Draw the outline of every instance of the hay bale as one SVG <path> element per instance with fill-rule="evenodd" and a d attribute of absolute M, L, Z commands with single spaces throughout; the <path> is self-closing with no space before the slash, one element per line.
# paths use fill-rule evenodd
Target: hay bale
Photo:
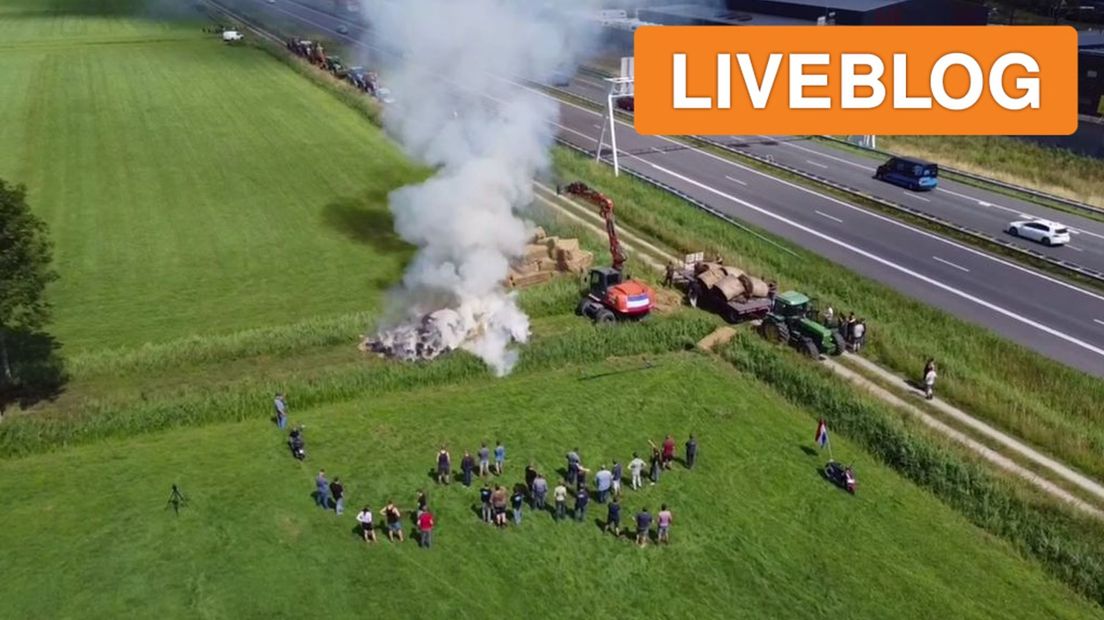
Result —
<path fill-rule="evenodd" d="M 537 261 L 527 261 L 529 262 L 519 263 L 512 265 L 512 271 L 516 272 L 519 275 L 527 275 L 535 272 L 539 270 L 539 266 Z"/>
<path fill-rule="evenodd" d="M 554 272 L 558 270 L 558 261 L 551 258 L 542 258 L 537 262 L 538 270 L 544 272 L 542 271 Z"/>
<path fill-rule="evenodd" d="M 555 245 L 555 251 L 572 251 L 576 252 L 580 250 L 580 245 L 578 239 L 574 238 L 562 238 Z"/>
<path fill-rule="evenodd" d="M 713 270 L 718 266 L 714 263 L 704 262 L 699 262 L 694 264 L 694 271 L 695 275 L 705 272 Z"/>
<path fill-rule="evenodd" d="M 547 236 L 546 231 L 541 226 L 537 226 L 534 230 L 533 234 L 531 238 L 533 243 L 543 243 L 543 241 Z"/>
<path fill-rule="evenodd" d="M 594 258 L 591 252 L 581 251 L 576 259 L 568 261 L 560 261 L 560 267 L 565 271 L 575 273 L 584 273 L 590 268 L 593 263 Z"/>
<path fill-rule="evenodd" d="M 711 270 L 699 273 L 696 277 L 704 290 L 712 287 L 724 277 L 722 272 L 718 269 L 716 270 Z"/>
<path fill-rule="evenodd" d="M 526 246 L 523 256 L 523 262 L 534 262 L 542 258 L 550 257 L 548 246 L 539 244 L 531 244 Z"/>
<path fill-rule="evenodd" d="M 744 294 L 745 290 L 744 284 L 739 277 L 728 275 L 718 281 L 713 287 L 726 300 L 732 300 Z"/>
<path fill-rule="evenodd" d="M 553 253 L 558 244 L 561 242 L 560 238 L 555 236 L 550 236 L 545 238 L 542 242 L 546 247 L 550 253 Z"/>
<path fill-rule="evenodd" d="M 745 275 L 745 271 L 737 267 L 731 266 L 721 266 L 720 269 L 728 276 L 738 277 Z"/>
<path fill-rule="evenodd" d="M 748 295 L 754 298 L 760 298 L 767 297 L 769 290 L 769 285 L 763 280 L 744 274 L 740 278 Z"/>
<path fill-rule="evenodd" d="M 723 326 L 718 328 L 697 343 L 697 347 L 704 351 L 712 351 L 717 347 L 728 343 L 734 338 L 737 332 L 734 328 L 727 326 Z"/>
<path fill-rule="evenodd" d="M 579 249 L 568 249 L 566 250 L 562 249 L 557 251 L 557 259 L 561 261 L 569 262 L 578 260 L 589 254 L 587 251 Z"/>
<path fill-rule="evenodd" d="M 552 279 L 554 274 L 550 272 L 536 272 L 534 273 L 514 278 L 512 282 L 512 286 L 519 288 L 530 286 L 546 282 Z"/>

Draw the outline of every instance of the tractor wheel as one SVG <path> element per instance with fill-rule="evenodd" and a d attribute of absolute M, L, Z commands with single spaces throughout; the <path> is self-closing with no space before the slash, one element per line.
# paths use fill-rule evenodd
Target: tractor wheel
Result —
<path fill-rule="evenodd" d="M 791 336 L 789 326 L 784 323 L 777 323 L 777 338 L 780 343 L 785 344 L 789 344 Z"/>
<path fill-rule="evenodd" d="M 807 337 L 803 337 L 800 342 L 799 347 L 799 351 L 814 360 L 819 358 L 819 350 L 813 340 Z"/>
<path fill-rule="evenodd" d="M 616 321 L 616 317 L 613 312 L 606 308 L 602 308 L 595 314 L 595 323 L 599 325 L 613 325 Z"/>
<path fill-rule="evenodd" d="M 727 323 L 732 324 L 737 324 L 740 320 L 740 314 L 735 309 L 729 308 L 723 313 L 723 318 Z"/>
<path fill-rule="evenodd" d="M 583 297 L 578 304 L 576 308 L 576 316 L 587 316 L 587 311 L 590 305 L 590 301 L 587 297 Z"/>
<path fill-rule="evenodd" d="M 846 343 L 841 333 L 837 330 L 832 330 L 832 339 L 835 345 L 835 351 L 831 354 L 836 356 L 841 355 L 846 351 Z"/>
<path fill-rule="evenodd" d="M 759 326 L 758 330 L 760 334 L 765 340 L 772 341 L 779 341 L 778 329 L 778 325 L 772 321 L 764 320 Z"/>

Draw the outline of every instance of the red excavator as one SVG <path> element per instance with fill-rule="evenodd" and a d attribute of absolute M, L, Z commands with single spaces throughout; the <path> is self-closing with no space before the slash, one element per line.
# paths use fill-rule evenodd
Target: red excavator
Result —
<path fill-rule="evenodd" d="M 626 258 L 619 241 L 614 218 L 614 206 L 612 200 L 582 182 L 576 181 L 562 189 L 568 194 L 597 205 L 606 225 L 612 262 L 611 267 L 597 267 L 590 270 L 588 294 L 581 299 L 576 311 L 578 315 L 587 317 L 602 325 L 620 320 L 639 319 L 646 317 L 655 306 L 655 292 L 647 285 L 637 280 L 624 278 L 622 271 Z"/>

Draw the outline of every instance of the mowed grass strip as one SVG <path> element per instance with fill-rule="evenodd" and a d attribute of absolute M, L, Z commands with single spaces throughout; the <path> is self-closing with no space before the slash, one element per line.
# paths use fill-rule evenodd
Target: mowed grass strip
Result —
<path fill-rule="evenodd" d="M 121 46 L 74 46 L 10 52 L 0 60 L 0 77 L 8 86 L 0 104 L 0 123 L 7 148 L 0 153 L 0 176 L 29 185 L 31 206 L 50 224 L 60 281 L 49 291 L 56 308 L 55 332 L 70 354 L 94 348 L 140 345 L 199 334 L 222 333 L 375 309 L 383 289 L 394 282 L 410 250 L 393 235 L 386 193 L 423 175 L 377 130 L 325 92 L 254 48 L 225 46 L 214 37 L 200 39 Z"/>
<path fill-rule="evenodd" d="M 8 462 L 0 473 L 0 491 L 6 499 L 6 526 L 0 533 L 7 569 L 0 593 L 11 616 L 270 617 L 306 613 L 319 616 L 468 617 L 496 609 L 524 609 L 528 617 L 590 618 L 634 615 L 789 618 L 1065 618 L 1098 617 L 1101 612 L 924 493 L 837 438 L 835 455 L 856 463 L 861 491 L 852 498 L 819 478 L 823 455 L 807 455 L 812 418 L 715 360 L 691 353 L 656 356 L 650 368 L 635 358 L 498 380 L 489 377 L 435 390 L 400 393 L 292 414 L 293 421 L 306 423 L 309 460 L 301 465 L 287 454 L 282 434 L 261 420 L 222 424 L 94 445 Z M 476 489 L 433 487 L 429 473 L 435 450 L 446 441 L 458 461 L 461 450 L 501 438 L 508 448 L 505 483 L 516 483 L 530 458 L 550 474 L 562 466 L 563 452 L 577 445 L 590 468 L 630 456 L 667 432 L 700 435 L 700 466 L 690 473 L 677 466 L 657 486 L 626 493 L 625 514 L 667 502 L 676 514 L 671 547 L 639 549 L 600 532 L 605 507 L 592 505 L 586 521 L 555 524 L 547 514 L 527 513 L 521 526 L 500 532 L 482 524 L 475 513 Z M 389 497 L 409 509 L 417 488 L 426 487 L 439 522 L 434 549 L 422 551 L 412 542 L 365 547 L 353 534 L 355 511 L 366 502 L 378 510 Z M 313 477 L 319 467 L 342 478 L 348 489 L 347 513 L 340 518 L 312 506 Z M 190 501 L 177 518 L 166 505 L 171 483 L 179 483 Z"/>

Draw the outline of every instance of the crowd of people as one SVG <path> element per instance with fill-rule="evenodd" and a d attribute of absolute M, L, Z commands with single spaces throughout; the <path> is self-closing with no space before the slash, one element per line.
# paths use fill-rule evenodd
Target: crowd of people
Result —
<path fill-rule="evenodd" d="M 857 353 L 864 347 L 867 333 L 866 319 L 861 317 L 857 318 L 853 312 L 849 313 L 846 318 L 842 316 L 837 317 L 834 308 L 829 305 L 823 313 L 823 323 L 825 327 L 838 329 L 845 342 L 846 346 L 852 351 Z"/>
<path fill-rule="evenodd" d="M 532 462 L 524 469 L 524 482 L 519 482 L 508 489 L 506 484 L 493 483 L 492 477 L 504 476 L 507 450 L 501 441 L 495 441 L 493 452 L 484 441 L 474 456 L 466 450 L 460 462 L 459 479 L 465 487 L 471 487 L 476 475 L 484 482 L 479 492 L 480 514 L 483 521 L 498 527 L 508 527 L 510 522 L 520 526 L 527 508 L 537 512 L 548 512 L 556 522 L 567 520 L 585 521 L 591 499 L 607 506 L 605 521 L 600 522 L 604 531 L 618 537 L 622 535 L 621 524 L 624 468 L 619 460 L 614 460 L 611 468 L 602 463 L 593 474 L 593 487 L 586 482 L 593 469 L 584 466 L 578 447 L 565 453 L 564 475 L 553 488 L 548 479 Z M 635 451 L 627 465 L 632 490 L 644 487 L 646 468 L 648 485 L 659 483 L 662 472 L 672 468 L 677 459 L 676 441 L 669 433 L 659 445 L 649 439 L 650 453 L 647 462 Z M 664 502 L 654 516 L 646 505 L 633 514 L 633 539 L 642 547 L 649 542 L 654 522 L 656 543 L 668 543 L 674 514 Z M 314 500 L 317 506 L 341 516 L 345 511 L 346 491 L 340 477 L 329 478 L 325 470 L 321 468 L 315 478 Z M 429 507 L 428 494 L 420 488 L 416 496 L 416 507 L 411 513 L 419 547 L 430 548 L 437 519 Z M 403 511 L 391 498 L 380 511 L 388 541 L 404 542 Z M 365 505 L 356 515 L 357 527 L 361 537 L 367 543 L 377 542 L 375 515 L 370 505 Z M 447 446 L 442 445 L 436 456 L 436 482 L 444 487 L 453 481 L 452 458 Z M 300 460 L 306 458 L 303 428 L 300 424 L 291 431 L 288 440 L 293 456 Z M 281 431 L 288 425 L 288 405 L 284 393 L 278 393 L 274 399 L 275 421 Z M 693 469 L 697 460 L 698 444 L 692 433 L 685 443 L 682 462 L 686 469 Z M 569 511 L 569 496 L 574 501 Z"/>

